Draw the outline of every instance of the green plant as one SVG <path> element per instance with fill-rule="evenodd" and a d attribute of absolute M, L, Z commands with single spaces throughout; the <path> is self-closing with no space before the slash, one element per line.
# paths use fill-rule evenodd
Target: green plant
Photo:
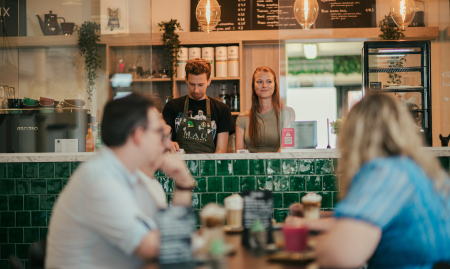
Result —
<path fill-rule="evenodd" d="M 391 59 L 387 61 L 389 63 L 389 67 L 403 67 L 403 65 L 406 61 L 406 58 L 397 56 L 398 57 L 391 57 Z M 389 73 L 389 81 L 386 83 L 395 84 L 401 84 L 401 80 L 402 76 L 396 73 Z"/>
<path fill-rule="evenodd" d="M 175 73 L 175 69 L 178 65 L 177 60 L 177 56 L 180 48 L 180 44 L 179 35 L 174 31 L 178 30 L 182 30 L 179 22 L 175 19 L 176 20 L 172 19 L 168 22 L 162 21 L 157 25 L 160 27 L 160 31 L 164 31 L 162 37 L 164 54 L 168 63 L 168 67 L 167 68 L 169 76 L 171 80 L 171 90 L 173 87 L 173 82 Z M 173 95 L 173 90 L 172 93 Z"/>
<path fill-rule="evenodd" d="M 362 72 L 361 65 L 361 56 L 357 55 L 347 55 L 343 56 L 334 56 L 333 59 L 334 70 L 334 74 L 341 73 L 345 74 L 346 75 L 354 73 L 360 73 Z"/>
<path fill-rule="evenodd" d="M 405 37 L 404 33 L 403 35 L 404 30 L 402 30 L 396 25 L 391 16 L 391 13 L 387 14 L 389 15 L 385 15 L 384 20 L 383 18 L 380 22 L 380 29 L 382 33 L 382 34 L 379 35 L 379 37 L 385 40 L 398 40 Z"/>
<path fill-rule="evenodd" d="M 78 33 L 78 44 L 80 53 L 85 59 L 85 66 L 86 74 L 88 81 L 86 86 L 86 90 L 89 96 L 88 99 L 92 101 L 91 97 L 94 89 L 95 89 L 95 79 L 98 78 L 97 73 L 97 68 L 99 68 L 101 62 L 99 52 L 99 47 L 100 35 L 96 32 L 100 30 L 100 25 L 94 22 L 86 21 L 80 26 Z"/>

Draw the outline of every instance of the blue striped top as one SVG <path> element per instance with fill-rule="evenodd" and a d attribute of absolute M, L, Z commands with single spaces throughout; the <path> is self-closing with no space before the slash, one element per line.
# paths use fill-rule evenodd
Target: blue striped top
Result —
<path fill-rule="evenodd" d="M 382 230 L 381 239 L 373 256 L 369 261 L 369 268 L 432 268 L 433 264 L 440 261 L 450 261 L 450 196 L 436 191 L 434 183 L 412 159 L 405 157 L 387 157 L 372 160 L 363 165 L 351 183 L 348 194 L 337 206 L 335 213 L 336 218 L 351 218 L 361 220 L 373 224 Z M 446 184 L 450 184 L 447 178 Z"/>

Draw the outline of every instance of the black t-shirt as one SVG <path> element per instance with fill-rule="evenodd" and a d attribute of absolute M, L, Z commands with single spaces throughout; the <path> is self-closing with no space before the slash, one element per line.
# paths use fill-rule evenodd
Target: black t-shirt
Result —
<path fill-rule="evenodd" d="M 232 117 L 229 107 L 225 104 L 213 98 L 209 97 L 211 109 L 211 119 L 213 130 L 214 140 L 215 146 L 217 143 L 217 133 L 228 132 L 231 136 L 235 131 L 235 123 Z M 165 121 L 172 129 L 172 141 L 176 141 L 178 131 L 178 127 L 182 117 L 183 117 L 184 107 L 187 95 L 174 99 L 166 103 L 162 113 Z M 192 118 L 202 116 L 206 116 L 206 99 L 198 101 L 190 98 L 189 101 L 188 118 Z"/>

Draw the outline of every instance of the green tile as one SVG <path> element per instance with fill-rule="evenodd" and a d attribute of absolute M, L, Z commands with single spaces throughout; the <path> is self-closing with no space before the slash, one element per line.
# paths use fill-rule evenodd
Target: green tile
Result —
<path fill-rule="evenodd" d="M 186 164 L 188 168 L 193 176 L 198 176 L 199 174 L 199 162 L 196 160 L 188 160 L 190 161 L 186 161 Z"/>
<path fill-rule="evenodd" d="M 40 195 L 40 210 L 50 210 L 52 209 L 56 199 L 54 195 Z"/>
<path fill-rule="evenodd" d="M 31 194 L 46 194 L 46 180 L 42 179 L 34 179 L 36 180 L 31 180 L 31 185 L 30 183 L 31 189 Z"/>
<path fill-rule="evenodd" d="M 0 163 L 0 179 L 4 179 L 7 178 L 7 164 L 5 163 Z"/>
<path fill-rule="evenodd" d="M 23 211 L 19 212 L 16 212 L 16 226 L 19 227 L 27 227 L 31 225 L 31 216 L 29 211 Z"/>
<path fill-rule="evenodd" d="M 196 193 L 195 193 L 193 194 L 192 195 L 192 207 L 196 209 L 200 209 L 201 208 L 200 201 L 200 194 Z"/>
<path fill-rule="evenodd" d="M 46 240 L 48 231 L 48 228 L 39 228 L 40 240 Z"/>
<path fill-rule="evenodd" d="M 6 228 L 0 228 L 0 242 L 3 243 L 8 243 L 8 229 Z"/>
<path fill-rule="evenodd" d="M 215 161 L 213 160 L 203 160 L 205 161 L 200 161 L 200 175 L 203 176 L 214 176 L 215 174 Z"/>
<path fill-rule="evenodd" d="M 155 177 L 161 177 L 166 176 L 165 173 L 160 170 L 157 170 L 155 173 Z M 73 166 L 73 163 L 72 164 Z"/>
<path fill-rule="evenodd" d="M 265 175 L 265 160 L 259 159 L 251 159 L 250 161 L 249 159 L 250 174 L 253 175 Z"/>
<path fill-rule="evenodd" d="M 28 257 L 28 253 L 31 246 L 31 244 L 17 244 L 16 247 L 16 254 L 18 258 L 23 259 L 27 259 Z"/>
<path fill-rule="evenodd" d="M 10 228 L 8 234 L 9 239 L 9 243 L 23 243 L 23 228 Z"/>
<path fill-rule="evenodd" d="M 50 220 L 52 212 L 53 211 L 47 211 L 47 224 L 49 225 L 50 224 Z"/>
<path fill-rule="evenodd" d="M 335 169 L 335 172 L 339 174 L 341 173 L 341 171 L 339 165 L 339 159 L 332 159 L 333 161 L 333 165 Z"/>
<path fill-rule="evenodd" d="M 39 210 L 39 196 L 37 195 L 25 195 L 24 198 L 24 209 L 27 210 Z"/>
<path fill-rule="evenodd" d="M 306 190 L 309 191 L 321 191 L 322 189 L 322 177 L 320 176 L 309 176 L 306 180 Z"/>
<path fill-rule="evenodd" d="M 274 219 L 275 219 L 277 223 L 283 223 L 285 219 L 289 214 L 289 210 L 274 209 Z"/>
<path fill-rule="evenodd" d="M 224 192 L 239 192 L 240 190 L 240 181 L 238 176 L 233 176 L 231 177 L 224 177 Z"/>
<path fill-rule="evenodd" d="M 58 162 L 56 163 L 55 164 L 55 177 L 58 178 L 66 178 L 70 177 L 70 171 L 71 173 L 70 167 L 70 163 L 68 162 Z"/>
<path fill-rule="evenodd" d="M 0 227 L 15 227 L 15 212 L 0 212 L 0 217 L 1 221 L 0 223 Z"/>
<path fill-rule="evenodd" d="M 29 194 L 30 192 L 30 180 L 28 179 L 20 179 L 16 180 L 16 188 L 17 194 Z"/>
<path fill-rule="evenodd" d="M 38 176 L 38 163 L 23 163 L 23 177 L 26 178 L 37 178 Z"/>
<path fill-rule="evenodd" d="M 16 193 L 15 184 L 15 180 L 13 179 L 5 179 L 1 180 L 1 189 L 0 193 L 3 194 L 14 194 Z"/>
<path fill-rule="evenodd" d="M 208 177 L 207 190 L 209 192 L 223 192 L 223 181 L 222 177 Z"/>
<path fill-rule="evenodd" d="M 313 159 L 299 159 L 298 162 L 298 173 L 301 174 L 309 175 L 310 174 L 314 174 L 315 172 L 315 160 Z"/>
<path fill-rule="evenodd" d="M 15 246 L 15 244 L 1 244 L 0 247 L 0 258 L 3 259 L 9 259 L 9 256 L 12 255 L 16 255 Z"/>
<path fill-rule="evenodd" d="M 340 200 L 339 194 L 341 193 L 338 192 L 334 192 L 332 193 L 333 197 L 333 208 L 335 208 Z"/>
<path fill-rule="evenodd" d="M 8 163 L 7 165 L 8 173 L 7 171 L 8 178 L 22 178 L 23 173 L 22 168 L 23 168 L 22 163 Z"/>
<path fill-rule="evenodd" d="M 265 190 L 272 191 L 273 189 L 273 177 L 271 176 L 258 176 L 256 177 L 257 183 L 257 190 Z"/>
<path fill-rule="evenodd" d="M 231 160 L 218 160 L 216 161 L 217 169 L 217 175 L 221 175 L 225 176 L 232 175 L 233 173 L 233 168 Z"/>
<path fill-rule="evenodd" d="M 47 182 L 47 194 L 58 194 L 61 192 L 62 188 L 62 180 L 60 179 L 48 179 Z"/>
<path fill-rule="evenodd" d="M 256 190 L 256 180 L 254 176 L 247 176 L 245 177 L 241 177 L 240 180 L 240 187 L 241 191 L 252 190 Z"/>
<path fill-rule="evenodd" d="M 39 163 L 39 178 L 54 178 L 55 176 L 55 163 Z"/>
<path fill-rule="evenodd" d="M 290 176 L 275 176 L 274 179 L 274 191 L 278 192 L 279 191 L 286 192 L 284 191 L 289 191 Z"/>
<path fill-rule="evenodd" d="M 64 188 L 67 184 L 69 180 L 70 179 L 62 179 L 62 187 Z"/>
<path fill-rule="evenodd" d="M 285 175 L 293 175 L 297 174 L 298 168 L 297 164 L 297 160 L 293 159 L 283 159 L 282 162 L 282 174 Z"/>
<path fill-rule="evenodd" d="M 279 159 L 270 159 L 272 160 L 267 160 L 266 163 L 267 164 L 266 173 L 268 175 L 280 175 L 281 173 L 281 160 Z"/>
<path fill-rule="evenodd" d="M 249 170 L 249 161 L 247 160 L 233 160 L 233 163 L 234 175 L 250 175 Z"/>
<path fill-rule="evenodd" d="M 325 175 L 327 176 L 323 176 L 323 191 L 338 191 L 338 177 L 334 175 Z"/>
<path fill-rule="evenodd" d="M 282 208 L 283 202 L 283 194 L 281 193 L 274 193 L 276 192 L 272 193 L 273 201 L 273 207 L 276 208 Z"/>
<path fill-rule="evenodd" d="M 448 173 L 450 168 L 450 162 L 449 157 L 438 157 L 439 160 L 443 169 Z"/>
<path fill-rule="evenodd" d="M 159 180 L 166 194 L 167 193 L 172 193 L 174 190 L 174 181 L 168 177 L 160 177 Z"/>
<path fill-rule="evenodd" d="M 232 193 L 218 193 L 217 196 L 217 203 L 223 206 L 224 204 L 224 199 L 232 195 Z"/>
<path fill-rule="evenodd" d="M 201 209 L 209 203 L 215 203 L 217 202 L 216 197 L 216 193 L 203 193 L 205 194 L 201 194 Z"/>
<path fill-rule="evenodd" d="M 333 160 L 331 159 L 317 159 L 316 162 L 316 173 L 319 174 L 333 174 L 334 172 L 334 167 Z"/>
<path fill-rule="evenodd" d="M 47 219 L 46 212 L 44 211 L 32 211 L 31 214 L 31 223 L 33 227 L 40 226 L 47 226 Z"/>
<path fill-rule="evenodd" d="M 322 202 L 321 207 L 324 208 L 332 208 L 333 203 L 332 192 L 319 192 L 318 194 L 322 196 Z"/>
<path fill-rule="evenodd" d="M 195 177 L 195 179 L 197 183 L 196 187 L 192 190 L 195 192 L 206 192 L 206 177 Z"/>
<path fill-rule="evenodd" d="M 72 162 L 71 165 L 71 173 L 72 175 L 79 166 L 80 164 L 81 166 L 81 162 Z"/>
<path fill-rule="evenodd" d="M 9 198 L 9 210 L 12 211 L 23 210 L 24 206 L 24 202 L 23 195 L 10 195 Z"/>
<path fill-rule="evenodd" d="M 6 195 L 0 195 L 0 211 L 7 211 L 8 209 L 8 196 Z"/>
<path fill-rule="evenodd" d="M 290 176 L 290 191 L 305 191 L 305 189 L 306 179 L 310 177 L 308 176 Z"/>
<path fill-rule="evenodd" d="M 0 260 L 0 268 L 6 268 L 4 269 L 9 268 L 10 268 L 9 260 Z"/>
<path fill-rule="evenodd" d="M 299 194 L 297 193 L 283 193 L 283 208 L 289 208 L 290 205 L 294 203 L 299 202 Z"/>

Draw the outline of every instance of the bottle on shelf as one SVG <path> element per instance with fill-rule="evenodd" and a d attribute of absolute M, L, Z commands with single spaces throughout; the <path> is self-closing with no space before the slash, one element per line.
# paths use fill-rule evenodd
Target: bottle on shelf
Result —
<path fill-rule="evenodd" d="M 97 115 L 97 134 L 95 140 L 95 149 L 97 150 L 101 149 L 102 145 L 101 134 L 101 124 L 99 120 L 100 118 L 100 110 L 98 110 Z"/>
<path fill-rule="evenodd" d="M 237 84 L 234 84 L 234 93 L 231 99 L 231 111 L 234 112 L 239 112 L 240 108 L 240 101 L 239 94 L 237 92 Z"/>
<path fill-rule="evenodd" d="M 226 83 L 222 83 L 222 92 L 219 96 L 220 101 L 221 101 L 225 104 L 229 106 L 231 108 L 230 96 L 226 94 Z"/>
<path fill-rule="evenodd" d="M 94 135 L 92 133 L 92 123 L 89 123 L 88 126 L 88 134 L 86 136 L 86 152 L 94 152 L 94 147 L 95 143 L 94 140 Z"/>

